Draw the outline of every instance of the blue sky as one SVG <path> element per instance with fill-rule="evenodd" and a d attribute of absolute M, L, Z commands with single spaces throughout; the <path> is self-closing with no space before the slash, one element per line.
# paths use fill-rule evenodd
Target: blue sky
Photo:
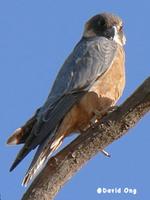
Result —
<path fill-rule="evenodd" d="M 0 156 L 1 160 L 0 175 L 0 192 L 2 200 L 19 200 L 26 189 L 20 185 L 24 175 L 34 153 L 32 153 L 20 164 L 14 172 L 9 173 L 9 168 L 20 147 L 7 147 L 5 143 L 11 132 L 25 122 L 40 105 L 42 105 L 47 96 L 54 79 L 59 69 L 67 56 L 81 37 L 83 30 L 83 25 L 88 18 L 96 14 L 104 11 L 116 13 L 123 18 L 127 40 L 126 51 L 126 87 L 123 95 L 119 102 L 124 101 L 143 80 L 149 76 L 150 72 L 150 65 L 149 61 L 150 53 L 150 25 L 149 21 L 150 17 L 150 4 L 148 0 L 136 1 L 132 1 L 128 0 L 124 1 L 116 0 L 109 1 L 91 0 L 76 1 L 64 0 L 63 1 L 57 0 L 53 1 L 49 0 L 39 1 L 41 0 L 0 0 L 0 89 L 1 93 L 0 106 L 1 104 L 0 127 L 1 138 L 0 141 Z M 150 162 L 148 153 L 150 137 L 149 130 L 149 124 L 150 118 L 147 114 L 129 134 L 110 145 L 107 149 L 113 156 L 109 159 L 100 154 L 96 156 L 71 179 L 60 192 L 57 196 L 56 200 L 66 199 L 64 200 L 77 199 L 96 200 L 105 199 L 110 200 L 134 199 L 139 200 L 141 199 L 146 200 L 150 195 L 149 184 L 150 186 Z M 127 194 L 96 194 L 97 187 L 104 187 L 109 188 L 122 187 L 137 188 L 137 195 Z"/>

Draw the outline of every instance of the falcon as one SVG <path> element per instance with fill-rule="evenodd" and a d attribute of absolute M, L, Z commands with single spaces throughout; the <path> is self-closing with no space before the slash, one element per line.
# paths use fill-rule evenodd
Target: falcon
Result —
<path fill-rule="evenodd" d="M 88 20 L 85 25 L 83 34 L 80 41 L 77 44 L 62 66 L 57 76 L 46 102 L 35 112 L 34 116 L 27 121 L 24 125 L 17 129 L 15 131 L 12 136 L 8 139 L 7 144 L 24 144 L 11 167 L 10 172 L 22 161 L 29 152 L 37 147 L 37 150 L 23 181 L 23 185 L 27 185 L 30 180 L 36 175 L 39 170 L 45 163 L 53 152 L 60 146 L 64 138 L 75 132 L 82 133 L 89 125 L 95 115 L 100 120 L 101 117 L 106 114 L 111 107 L 113 107 L 121 96 L 125 85 L 125 70 L 124 66 L 125 60 L 125 55 L 123 47 L 126 40 L 123 31 L 123 24 L 121 18 L 110 13 L 103 13 L 95 16 Z"/>

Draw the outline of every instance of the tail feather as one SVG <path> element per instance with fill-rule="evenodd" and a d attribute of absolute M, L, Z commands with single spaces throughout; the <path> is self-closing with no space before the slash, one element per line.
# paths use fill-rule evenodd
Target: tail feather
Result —
<path fill-rule="evenodd" d="M 16 169 L 16 167 L 26 156 L 31 150 L 31 149 L 26 146 L 22 148 L 18 154 L 10 169 L 10 173 L 15 167 Z"/>
<path fill-rule="evenodd" d="M 22 141 L 23 129 L 21 128 L 19 128 L 15 130 L 12 136 L 9 137 L 7 141 L 7 144 L 12 145 L 21 144 L 22 143 L 21 139 Z"/>
<path fill-rule="evenodd" d="M 61 145 L 63 137 L 56 139 L 52 144 L 50 140 L 49 140 L 45 143 L 40 146 L 39 147 L 35 156 L 25 176 L 23 180 L 22 185 L 27 186 L 27 185 L 37 174 L 40 170 L 41 169 L 45 166 L 43 165 L 47 163 L 46 162 L 52 153 Z"/>
<path fill-rule="evenodd" d="M 11 172 L 22 160 L 32 149 L 26 144 L 26 140 L 27 140 L 36 122 L 37 122 L 36 115 L 39 109 L 38 109 L 35 115 L 26 122 L 22 127 L 15 130 L 12 136 L 9 137 L 7 141 L 7 144 L 11 145 L 14 144 L 20 144 L 25 143 L 24 147 L 21 149 L 12 165 L 10 169 Z"/>
<path fill-rule="evenodd" d="M 36 137 L 38 135 L 31 135 L 32 131 L 36 129 L 36 125 L 40 122 L 38 121 L 37 120 L 37 113 L 38 113 L 40 109 L 38 109 L 36 113 L 31 119 L 26 122 L 26 124 L 19 128 L 14 131 L 13 135 L 9 137 L 6 143 L 10 145 L 15 144 L 19 144 L 24 143 L 23 147 L 18 154 L 10 169 L 11 172 L 24 158 L 25 158 L 28 153 L 38 145 L 39 145 L 38 149 L 28 170 L 23 180 L 22 185 L 27 185 L 31 179 L 32 179 L 36 176 L 39 171 L 44 165 L 48 159 L 51 154 L 61 145 L 64 135 L 59 136 L 59 130 L 58 132 L 59 123 L 55 128 L 49 135 L 42 143 L 40 143 L 36 141 L 36 143 L 31 145 L 31 142 L 34 142 L 32 137 Z"/>
<path fill-rule="evenodd" d="M 16 129 L 12 135 L 12 136 L 9 137 L 7 141 L 7 144 L 12 145 L 20 144 L 25 143 L 25 142 L 29 135 L 33 127 L 36 122 L 37 121 L 35 116 L 34 115 L 31 119 L 26 122 L 26 124 L 21 127 L 17 129 Z"/>

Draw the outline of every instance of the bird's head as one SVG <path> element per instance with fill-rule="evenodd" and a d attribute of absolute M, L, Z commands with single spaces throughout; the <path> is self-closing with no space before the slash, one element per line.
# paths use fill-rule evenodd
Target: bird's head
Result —
<path fill-rule="evenodd" d="M 112 14 L 108 13 L 101 13 L 103 14 L 99 14 L 93 17 L 86 22 L 84 31 L 83 36 L 87 38 L 98 36 L 102 36 L 107 38 L 108 39 L 113 40 L 122 46 L 125 44 L 126 40 L 125 36 L 123 32 L 123 24 L 121 18 Z"/>

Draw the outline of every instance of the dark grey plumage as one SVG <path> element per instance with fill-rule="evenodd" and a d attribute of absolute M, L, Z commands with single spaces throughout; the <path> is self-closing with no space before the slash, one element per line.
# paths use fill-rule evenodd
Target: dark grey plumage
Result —
<path fill-rule="evenodd" d="M 29 136 L 26 141 L 24 146 L 17 156 L 17 157 L 11 168 L 12 171 L 26 155 L 39 144 L 39 149 L 42 144 L 54 130 L 61 121 L 65 115 L 77 101 L 79 101 L 83 95 L 87 92 L 99 76 L 101 76 L 109 67 L 115 55 L 117 49 L 117 45 L 115 42 L 104 37 L 94 37 L 92 38 L 82 38 L 80 42 L 76 46 L 71 54 L 67 59 L 61 69 L 55 81 L 47 100 L 37 113 L 37 121 L 34 126 Z"/>
<path fill-rule="evenodd" d="M 8 139 L 7 144 L 19 144 L 24 143 L 24 145 L 17 156 L 10 170 L 13 170 L 30 151 L 38 146 L 38 148 L 30 166 L 23 181 L 23 184 L 27 184 L 37 172 L 38 168 L 43 165 L 52 152 L 54 152 L 59 146 L 64 138 L 66 137 L 74 131 L 78 131 L 87 126 L 94 113 L 95 109 L 99 109 L 100 103 L 104 104 L 102 110 L 106 102 L 103 102 L 102 98 L 105 94 L 106 87 L 112 94 L 109 104 L 105 107 L 113 106 L 112 102 L 119 98 L 118 94 L 121 94 L 124 84 L 124 73 L 123 75 L 124 59 L 123 46 L 126 42 L 122 27 L 122 20 L 117 16 L 107 13 L 103 13 L 95 16 L 88 20 L 85 26 L 82 39 L 79 42 L 75 47 L 73 51 L 66 60 L 59 72 L 54 83 L 50 93 L 46 101 L 42 107 L 38 109 L 34 116 L 30 119 L 22 126 L 20 128 L 16 129 L 12 136 Z M 112 75 L 109 74 L 117 64 L 116 73 L 120 78 L 116 79 L 112 71 Z M 88 98 L 92 90 L 97 97 L 96 99 L 93 95 L 92 99 L 88 99 Z M 111 86 L 115 80 L 115 84 L 111 89 L 111 87 Z M 120 84 L 120 88 L 117 86 L 118 80 Z M 100 85 L 100 79 L 104 81 Z M 112 89 L 117 88 L 115 92 Z M 108 71 L 108 73 L 104 72 Z"/>

